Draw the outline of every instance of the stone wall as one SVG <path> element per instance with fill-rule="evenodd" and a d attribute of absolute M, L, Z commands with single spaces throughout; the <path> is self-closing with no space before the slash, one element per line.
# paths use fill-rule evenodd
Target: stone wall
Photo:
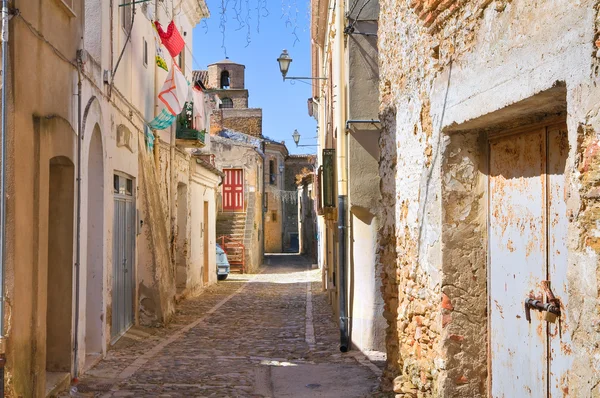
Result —
<path fill-rule="evenodd" d="M 380 166 L 382 209 L 377 259 L 383 267 L 382 279 L 385 302 L 387 364 L 382 385 L 403 397 L 487 397 L 487 310 L 486 183 L 486 134 L 492 130 L 526 125 L 554 115 L 567 119 L 570 149 L 565 174 L 567 180 L 569 225 L 568 284 L 564 299 L 569 305 L 563 320 L 563 333 L 569 333 L 573 362 L 564 377 L 573 396 L 592 396 L 599 393 L 599 365 L 592 359 L 599 353 L 597 327 L 600 317 L 597 310 L 599 267 L 597 238 L 598 226 L 591 219 L 597 217 L 597 151 L 599 115 L 597 80 L 597 0 L 566 2 L 513 0 L 447 1 L 416 1 L 381 0 L 378 43 L 380 58 L 380 118 L 383 122 L 380 143 Z"/>
<path fill-rule="evenodd" d="M 240 132 L 256 137 L 262 137 L 262 109 L 219 109 L 213 111 L 210 118 L 211 125 L 210 130 L 212 135 L 217 134 L 224 129 L 228 129 Z"/>
<path fill-rule="evenodd" d="M 233 103 L 233 109 L 247 109 L 248 107 L 248 90 L 237 90 L 231 89 L 229 90 L 222 90 L 218 91 L 218 95 L 221 100 L 225 98 L 231 99 Z M 232 108 L 224 108 L 227 109 L 232 109 Z"/>
<path fill-rule="evenodd" d="M 245 65 L 236 64 L 228 60 L 222 61 L 224 62 L 213 64 L 208 66 L 208 84 L 210 88 L 220 88 L 220 79 L 222 71 L 228 71 L 230 78 L 230 89 L 244 89 L 245 85 Z"/>

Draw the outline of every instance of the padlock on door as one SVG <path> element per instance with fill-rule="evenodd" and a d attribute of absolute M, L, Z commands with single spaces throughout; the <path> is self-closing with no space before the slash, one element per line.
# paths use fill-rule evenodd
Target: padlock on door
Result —
<path fill-rule="evenodd" d="M 543 281 L 542 286 L 546 294 L 547 302 L 543 303 L 542 301 L 531 298 L 526 298 L 524 304 L 525 306 L 526 320 L 531 323 L 530 309 L 534 309 L 544 313 L 544 320 L 550 323 L 556 323 L 557 319 L 561 316 L 560 305 L 560 301 L 556 298 L 551 290 L 549 281 Z"/>
<path fill-rule="evenodd" d="M 554 312 L 552 312 L 549 310 L 544 312 L 544 320 L 550 323 L 556 323 L 557 319 L 559 315 Z"/>

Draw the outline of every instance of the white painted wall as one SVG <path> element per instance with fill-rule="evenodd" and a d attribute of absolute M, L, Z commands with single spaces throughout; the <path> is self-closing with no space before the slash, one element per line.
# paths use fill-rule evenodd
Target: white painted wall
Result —
<path fill-rule="evenodd" d="M 84 66 L 84 78 L 82 84 L 82 107 L 84 127 L 82 149 L 81 259 L 79 325 L 77 332 L 79 342 L 78 357 L 79 371 L 84 370 L 86 348 L 85 344 L 86 326 L 88 322 L 86 310 L 89 299 L 101 301 L 102 313 L 93 315 L 99 320 L 88 324 L 101 328 L 103 337 L 101 352 L 105 355 L 111 334 L 109 316 L 112 292 L 113 174 L 118 171 L 130 175 L 137 182 L 139 178 L 138 170 L 139 150 L 146 150 L 144 138 L 144 122 L 152 120 L 160 111 L 157 95 L 168 73 L 154 66 L 155 48 L 152 24 L 141 11 L 140 5 L 136 5 L 136 15 L 130 41 L 127 45 L 116 74 L 111 103 L 107 100 L 108 86 L 103 83 L 103 71 L 111 72 L 125 44 L 126 33 L 121 26 L 120 1 L 113 0 L 112 15 L 111 19 L 111 1 L 85 2 L 85 27 L 82 47 L 90 54 Z M 95 204 L 88 201 L 88 185 L 103 183 L 104 227 L 102 242 L 89 242 L 86 238 L 92 231 L 87 213 Z M 93 127 L 97 125 L 101 136 L 104 174 L 102 183 L 89 174 L 87 166 Z M 181 32 L 185 32 L 186 49 L 184 73 L 191 81 L 192 54 L 192 29 L 195 23 L 199 22 L 197 14 L 190 18 L 186 13 L 175 10 L 175 21 Z M 95 243 L 104 245 L 100 293 L 87 291 L 88 279 L 99 277 L 88 263 L 88 252 Z M 129 147 L 117 146 L 117 128 L 122 124 L 132 133 Z M 203 3 L 201 7 L 207 14 L 206 4 L 200 0 L 185 0 L 181 3 L 173 0 L 168 0 L 164 3 L 169 7 L 180 4 L 186 10 L 196 9 L 189 4 Z M 136 244 L 136 261 L 147 258 L 152 254 L 139 251 L 146 249 Z M 165 28 L 170 21 L 164 10 L 159 7 L 158 18 Z M 144 38 L 148 44 L 148 62 L 146 67 L 142 59 Z M 161 132 L 161 138 L 170 143 L 170 130 Z M 76 111 L 71 124 L 76 125 Z M 136 192 L 136 202 L 142 200 Z M 111 42 L 111 24 L 114 35 Z M 163 48 L 165 55 L 170 59 L 168 52 Z M 204 193 L 209 201 L 210 193 Z M 211 241 L 215 240 L 213 231 Z M 214 205 L 214 193 L 211 200 Z"/>
<path fill-rule="evenodd" d="M 190 248 L 191 252 L 190 257 L 188 279 L 188 290 L 192 292 L 196 291 L 205 286 L 203 280 L 203 268 L 208 267 L 209 280 L 206 286 L 217 282 L 216 269 L 216 194 L 221 177 L 201 166 L 197 164 L 192 178 L 190 233 Z M 204 237 L 202 231 L 204 224 L 208 224 L 208 247 L 204 247 Z M 205 219 L 204 210 L 204 203 L 208 202 L 208 219 Z M 208 249 L 208 264 L 204 264 L 204 251 Z"/>

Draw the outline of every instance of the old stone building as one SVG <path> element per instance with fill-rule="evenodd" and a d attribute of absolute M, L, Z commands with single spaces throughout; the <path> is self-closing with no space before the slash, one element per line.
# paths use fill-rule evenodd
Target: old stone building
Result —
<path fill-rule="evenodd" d="M 313 76 L 321 79 L 313 83 L 312 114 L 318 121 L 318 212 L 320 216 L 318 221 L 319 265 L 323 270 L 325 282 L 335 313 L 339 318 L 341 333 L 340 346 L 343 351 L 356 348 L 365 351 L 384 352 L 385 322 L 383 316 L 383 300 L 380 293 L 381 281 L 381 266 L 376 260 L 377 232 L 381 226 L 379 209 L 380 201 L 379 155 L 378 86 L 379 79 L 377 43 L 379 4 L 368 0 L 351 2 L 316 0 L 311 3 L 312 70 Z"/>
<path fill-rule="evenodd" d="M 316 209 L 315 174 L 313 173 L 308 173 L 299 177 L 297 182 L 298 198 L 298 233 L 300 238 L 299 253 L 304 255 L 312 261 L 318 261 L 317 254 L 317 216 Z"/>
<path fill-rule="evenodd" d="M 388 323 L 386 345 L 388 357 L 384 386 L 403 397 L 529 397 L 600 396 L 600 344 L 598 304 L 600 267 L 598 182 L 600 125 L 598 40 L 598 0 L 552 2 L 544 0 L 411 1 L 381 0 L 378 40 L 380 59 L 380 114 L 383 127 L 380 149 L 382 212 L 377 258 L 383 268 L 384 315 Z M 554 314 L 530 308 L 534 298 L 553 307 Z"/>
<path fill-rule="evenodd" d="M 285 206 L 296 206 L 297 202 L 291 198 L 291 195 L 287 194 L 285 188 L 285 160 L 289 154 L 284 142 L 279 142 L 268 139 L 265 139 L 264 147 L 265 149 L 265 171 L 264 175 L 265 185 L 265 252 L 270 253 L 283 253 L 284 243 Z"/>
<path fill-rule="evenodd" d="M 218 135 L 211 137 L 211 152 L 215 157 L 215 165 L 225 173 L 225 178 L 219 190 L 217 197 L 217 237 L 220 244 L 225 244 L 229 260 L 233 269 L 245 272 L 255 272 L 262 265 L 264 249 L 263 236 L 263 199 L 264 185 L 262 180 L 264 157 L 261 147 L 261 140 L 241 133 L 229 131 L 223 131 Z M 243 244 L 243 252 L 238 245 Z"/>
<path fill-rule="evenodd" d="M 211 134 L 215 134 L 224 129 L 241 132 L 256 137 L 262 137 L 262 108 L 249 108 L 248 98 L 249 93 L 245 86 L 245 66 L 226 59 L 208 66 L 207 71 L 196 71 L 197 78 L 201 80 L 208 89 L 212 96 L 219 99 L 211 113 Z"/>
<path fill-rule="evenodd" d="M 264 194 L 263 170 L 265 158 L 262 131 L 262 108 L 248 108 L 248 91 L 245 87 L 245 66 L 226 59 L 220 62 L 209 65 L 207 70 L 197 70 L 193 72 L 195 82 L 203 87 L 207 97 L 210 119 L 210 149 L 205 148 L 200 152 L 205 155 L 210 154 L 218 168 L 224 172 L 225 177 L 217 197 L 217 238 L 227 252 L 229 260 L 234 270 L 245 272 L 255 272 L 262 264 L 264 249 Z"/>

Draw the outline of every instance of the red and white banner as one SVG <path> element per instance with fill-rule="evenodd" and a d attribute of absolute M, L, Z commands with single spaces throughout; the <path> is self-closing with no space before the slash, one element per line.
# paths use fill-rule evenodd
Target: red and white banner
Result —
<path fill-rule="evenodd" d="M 189 93 L 189 84 L 177 64 L 173 63 L 161 90 L 158 97 L 165 105 L 169 112 L 174 115 L 177 115 L 181 113 Z"/>

